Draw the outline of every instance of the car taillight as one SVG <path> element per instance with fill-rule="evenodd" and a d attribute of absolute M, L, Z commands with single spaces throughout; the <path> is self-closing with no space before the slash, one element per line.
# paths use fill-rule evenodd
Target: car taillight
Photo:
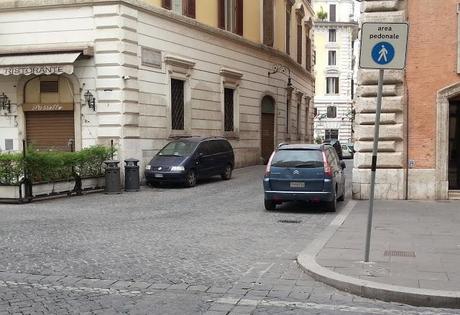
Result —
<path fill-rule="evenodd" d="M 275 150 L 271 155 L 268 161 L 265 172 L 265 176 L 268 176 L 270 174 L 271 164 L 273 158 L 275 153 Z"/>
<path fill-rule="evenodd" d="M 331 177 L 332 177 L 333 173 L 332 175 L 332 169 L 328 161 L 327 160 L 325 152 L 322 152 L 323 156 L 324 167 L 325 175 Z"/>

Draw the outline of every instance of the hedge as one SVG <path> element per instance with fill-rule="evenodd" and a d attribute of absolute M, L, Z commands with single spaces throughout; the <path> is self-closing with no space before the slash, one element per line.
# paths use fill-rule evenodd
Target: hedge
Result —
<path fill-rule="evenodd" d="M 71 180 L 78 177 L 82 178 L 102 176 L 104 171 L 102 163 L 113 155 L 112 149 L 101 146 L 93 146 L 77 152 L 43 151 L 28 149 L 25 158 L 19 153 L 6 153 L 0 154 L 0 184 L 15 185 L 19 183 L 24 176 L 24 171 L 26 168 L 33 183 L 46 182 L 53 182 L 65 180 Z"/>

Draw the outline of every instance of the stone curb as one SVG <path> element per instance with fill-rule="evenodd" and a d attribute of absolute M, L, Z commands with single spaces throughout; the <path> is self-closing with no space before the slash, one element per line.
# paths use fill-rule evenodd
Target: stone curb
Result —
<path fill-rule="evenodd" d="M 345 220 L 355 206 L 357 202 L 353 200 L 348 202 L 344 209 L 340 212 L 327 228 L 305 249 L 298 255 L 297 261 L 301 268 L 315 279 L 338 289 L 344 291 L 367 298 L 382 300 L 388 302 L 396 302 L 418 306 L 434 307 L 453 308 L 460 308 L 460 291 L 450 291 L 426 289 L 415 288 L 386 284 L 354 278 L 350 276 L 343 275 L 321 266 L 316 261 L 316 257 L 321 250 L 332 237 Z"/>

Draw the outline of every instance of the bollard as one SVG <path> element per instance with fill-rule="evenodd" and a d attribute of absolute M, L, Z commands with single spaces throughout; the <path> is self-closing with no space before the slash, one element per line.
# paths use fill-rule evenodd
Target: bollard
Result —
<path fill-rule="evenodd" d="M 120 169 L 118 165 L 119 161 L 113 160 L 108 160 L 103 162 L 106 164 L 105 171 L 105 189 L 104 193 L 107 194 L 121 194 Z"/>
<path fill-rule="evenodd" d="M 132 192 L 139 191 L 140 187 L 139 174 L 139 166 L 136 164 L 140 161 L 139 160 L 131 158 L 125 160 L 125 191 L 130 192 Z"/>

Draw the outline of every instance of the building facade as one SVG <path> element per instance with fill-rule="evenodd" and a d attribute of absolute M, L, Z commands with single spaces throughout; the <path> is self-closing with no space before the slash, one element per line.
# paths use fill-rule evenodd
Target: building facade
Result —
<path fill-rule="evenodd" d="M 311 140 L 312 108 L 310 104 L 314 88 L 314 78 L 311 72 L 312 8 L 307 0 L 162 0 L 93 0 L 56 0 L 55 1 L 9 1 L 0 3 L 0 96 L 0 150 L 22 150 L 22 140 L 39 149 L 68 150 L 72 145 L 77 149 L 97 144 L 109 144 L 112 139 L 118 150 L 118 159 L 139 158 L 142 166 L 171 139 L 184 136 L 224 136 L 230 140 L 235 150 L 237 166 L 256 164 L 267 158 L 277 143 L 287 141 L 307 141 Z"/>
<path fill-rule="evenodd" d="M 376 190 L 376 197 L 382 199 L 454 199 L 459 197 L 460 183 L 460 117 L 459 113 L 460 81 L 460 49 L 458 37 L 460 4 L 458 0 L 423 0 L 418 1 L 402 0 L 398 1 L 362 1 L 362 22 L 409 22 L 409 31 L 407 65 L 405 71 L 385 71 L 377 169 Z M 353 193 L 355 198 L 364 199 L 369 197 L 369 187 L 378 71 L 360 69 L 357 105 L 357 122 L 356 133 L 358 154 L 356 154 L 353 175 Z"/>
<path fill-rule="evenodd" d="M 354 84 L 354 46 L 357 38 L 358 24 L 355 19 L 354 0 L 314 0 L 314 7 L 316 18 L 314 27 L 316 59 L 315 66 L 315 74 L 316 78 L 314 104 L 316 112 L 314 123 L 314 136 L 317 141 L 328 139 L 337 139 L 343 143 L 352 142 L 352 131 Z"/>

